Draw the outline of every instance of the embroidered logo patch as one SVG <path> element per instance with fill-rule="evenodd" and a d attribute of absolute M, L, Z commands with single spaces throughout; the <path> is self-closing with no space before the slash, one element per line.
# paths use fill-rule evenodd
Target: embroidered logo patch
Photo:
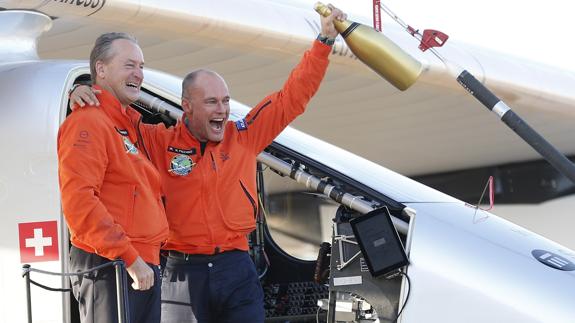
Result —
<path fill-rule="evenodd" d="M 226 152 L 220 152 L 220 156 L 221 160 L 225 162 L 226 161 L 230 159 L 230 157 L 228 153 Z"/>
<path fill-rule="evenodd" d="M 181 176 L 185 176 L 189 174 L 195 165 L 193 161 L 189 156 L 181 154 L 178 154 L 172 158 L 170 165 L 170 171 L 177 175 Z"/>
<path fill-rule="evenodd" d="M 167 150 L 170 152 L 174 152 L 179 154 L 190 155 L 195 155 L 196 153 L 196 148 L 186 149 L 182 149 L 171 146 L 170 147 L 169 145 Z"/>
<path fill-rule="evenodd" d="M 246 119 L 242 119 L 235 122 L 238 131 L 242 131 L 247 129 L 247 124 L 245 120 Z"/>
<path fill-rule="evenodd" d="M 134 154 L 138 154 L 138 150 L 136 146 L 130 141 L 128 137 L 122 137 L 124 143 L 124 147 L 127 153 Z"/>

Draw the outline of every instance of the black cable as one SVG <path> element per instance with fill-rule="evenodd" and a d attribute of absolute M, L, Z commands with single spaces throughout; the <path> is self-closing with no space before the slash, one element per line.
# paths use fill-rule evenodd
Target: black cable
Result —
<path fill-rule="evenodd" d="M 108 267 L 111 267 L 117 265 L 123 264 L 123 260 L 115 260 L 91 268 L 85 271 L 70 273 L 61 273 L 53 272 L 32 268 L 27 265 L 23 265 L 23 271 L 22 278 L 26 275 L 31 272 L 35 272 L 50 275 L 66 277 L 76 276 L 80 276 L 92 273 L 94 271 Z"/>
<path fill-rule="evenodd" d="M 411 283 L 410 279 L 408 275 L 402 271 L 399 271 L 399 274 L 405 276 L 407 280 L 408 284 L 407 294 L 404 302 L 403 305 L 397 315 L 392 321 L 393 322 L 397 321 L 398 317 L 399 318 L 403 311 L 408 301 L 410 295 Z"/>
<path fill-rule="evenodd" d="M 59 276 L 63 277 L 82 276 L 104 268 L 113 266 L 120 265 L 120 261 L 123 265 L 123 261 L 119 260 L 116 260 L 94 267 L 82 272 L 70 273 L 61 273 L 53 272 L 32 268 L 27 264 L 23 266 L 23 273 L 22 277 L 29 276 L 31 272 L 35 272 L 48 275 Z M 51 291 L 60 292 L 68 292 L 72 289 L 60 288 L 54 288 L 37 282 L 29 278 L 30 283 L 41 288 Z"/>
<path fill-rule="evenodd" d="M 392 320 L 388 320 L 391 322 L 395 322 L 398 320 L 402 313 L 409 299 L 411 286 L 411 282 L 409 276 L 405 273 L 402 271 L 397 272 L 397 274 L 394 274 L 393 277 L 387 278 L 390 279 L 399 275 L 405 276 L 407 280 L 408 284 L 407 294 L 404 302 L 403 305 L 396 316 Z M 316 313 L 316 322 L 319 323 L 319 313 L 321 309 L 318 305 L 318 309 Z M 387 321 L 387 318 L 383 320 Z"/>
<path fill-rule="evenodd" d="M 53 288 L 39 283 L 31 279 L 30 278 L 30 283 L 31 283 L 41 288 L 45 289 L 49 291 L 60 292 L 71 292 L 72 290 L 73 289 L 65 288 Z"/>

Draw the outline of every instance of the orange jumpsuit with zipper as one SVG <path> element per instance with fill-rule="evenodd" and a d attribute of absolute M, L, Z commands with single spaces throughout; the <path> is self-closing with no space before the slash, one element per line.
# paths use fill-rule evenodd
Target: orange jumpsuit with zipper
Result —
<path fill-rule="evenodd" d="M 303 59 L 292 72 L 281 90 L 268 96 L 249 112 L 245 119 L 235 122 L 227 121 L 224 138 L 221 142 L 208 142 L 202 155 L 199 141 L 191 135 L 185 124 L 185 117 L 174 127 L 167 129 L 163 126 L 140 125 L 145 145 L 154 164 L 160 172 L 165 193 L 165 203 L 170 229 L 168 241 L 164 249 L 177 251 L 190 254 L 211 254 L 231 250 L 248 250 L 247 234 L 255 228 L 255 218 L 258 208 L 258 202 L 256 180 L 256 156 L 291 122 L 304 111 L 306 106 L 319 87 L 328 66 L 328 56 L 332 47 L 315 41 L 311 49 L 305 52 Z"/>
<path fill-rule="evenodd" d="M 102 94 L 98 96 L 101 106 L 78 109 L 71 114 L 59 128 L 58 139 L 59 176 L 63 211 L 71 233 L 71 244 L 89 253 L 94 253 L 111 260 L 121 258 L 129 267 L 139 255 L 145 262 L 158 265 L 160 248 L 168 236 L 168 225 L 161 199 L 161 181 L 158 172 L 139 148 L 138 133 L 133 121 L 140 117 L 139 113 L 130 107 L 122 108 L 120 102 L 110 93 L 102 89 Z"/>

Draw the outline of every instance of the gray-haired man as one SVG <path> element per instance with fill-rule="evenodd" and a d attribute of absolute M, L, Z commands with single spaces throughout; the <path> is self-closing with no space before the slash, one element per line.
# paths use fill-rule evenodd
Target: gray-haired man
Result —
<path fill-rule="evenodd" d="M 134 124 L 142 116 L 128 105 L 138 99 L 143 76 L 143 54 L 135 39 L 125 33 L 107 33 L 98 38 L 90 56 L 90 69 L 100 104 L 98 108 L 91 106 L 74 111 L 60 127 L 58 137 L 59 176 L 63 211 L 71 233 L 70 272 L 80 272 L 116 259 L 124 260 L 132 283 L 128 289 L 129 309 L 132 322 L 160 322 L 160 308 L 159 253 L 161 245 L 168 238 L 168 226 L 162 202 L 160 177 L 157 170 L 139 148 L 138 134 Z M 82 323 L 103 322 L 117 322 L 115 277 L 113 268 L 109 267 L 91 274 L 72 278 L 73 293 L 79 304 L 80 316 Z"/>

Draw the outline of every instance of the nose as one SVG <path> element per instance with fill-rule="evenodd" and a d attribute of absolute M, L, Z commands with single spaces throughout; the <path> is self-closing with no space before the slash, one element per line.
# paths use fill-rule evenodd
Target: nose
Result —
<path fill-rule="evenodd" d="M 134 74 L 135 77 L 138 78 L 139 81 L 143 80 L 144 76 L 143 75 L 143 69 L 141 68 L 136 68 Z"/>
<path fill-rule="evenodd" d="M 216 111 L 219 113 L 225 113 L 227 110 L 227 106 L 224 102 L 220 101 L 219 101 L 217 105 Z"/>

